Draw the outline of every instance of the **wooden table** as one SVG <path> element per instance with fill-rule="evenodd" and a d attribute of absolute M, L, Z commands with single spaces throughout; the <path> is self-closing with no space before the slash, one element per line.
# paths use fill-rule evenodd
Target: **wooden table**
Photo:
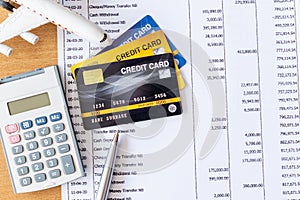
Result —
<path fill-rule="evenodd" d="M 0 55 L 0 76 L 1 78 L 9 75 L 13 75 L 19 73 L 32 70 L 36 68 L 57 64 L 57 35 L 56 26 L 52 24 L 47 24 L 31 31 L 36 34 L 40 37 L 40 41 L 34 46 L 19 37 L 14 38 L 4 43 L 9 46 L 14 50 L 13 54 L 9 57 L 3 56 L 5 55 Z M 0 199 L 3 200 L 49 200 L 57 200 L 61 199 L 61 194 L 60 187 L 56 187 L 51 189 L 46 190 L 32 193 L 19 194 L 15 195 L 13 191 L 5 159 L 3 150 L 0 144 Z M 0 8 L 0 23 L 6 18 L 8 13 L 5 9 Z"/>

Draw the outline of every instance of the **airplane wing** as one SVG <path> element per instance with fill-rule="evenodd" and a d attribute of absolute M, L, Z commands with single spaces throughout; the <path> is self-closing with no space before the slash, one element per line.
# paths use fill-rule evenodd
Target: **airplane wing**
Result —
<path fill-rule="evenodd" d="M 40 26 L 49 22 L 48 20 L 47 20 L 43 17 L 35 13 L 27 8 L 23 6 L 20 6 L 20 7 L 14 10 L 14 12 L 9 15 L 9 17 L 4 20 L 0 25 L 0 43 L 1 43 L 16 36 L 20 35 L 23 33 Z"/>

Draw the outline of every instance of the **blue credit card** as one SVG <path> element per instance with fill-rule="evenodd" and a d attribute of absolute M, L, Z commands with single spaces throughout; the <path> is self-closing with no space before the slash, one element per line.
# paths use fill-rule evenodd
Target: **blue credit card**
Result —
<path fill-rule="evenodd" d="M 139 21 L 120 36 L 113 41 L 112 45 L 109 46 L 105 48 L 100 52 L 97 55 L 114 48 L 130 42 L 157 31 L 162 30 L 159 26 L 150 15 L 147 15 Z M 179 69 L 185 65 L 186 64 L 186 60 L 185 59 L 172 42 L 167 38 L 169 44 L 174 56 L 174 58 L 177 62 L 178 66 Z"/>

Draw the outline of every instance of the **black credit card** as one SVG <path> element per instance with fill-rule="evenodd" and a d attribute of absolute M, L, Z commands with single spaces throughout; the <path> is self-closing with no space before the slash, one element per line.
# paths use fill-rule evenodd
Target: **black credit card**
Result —
<path fill-rule="evenodd" d="M 88 130 L 104 127 L 124 124 L 153 119 L 172 116 L 181 114 L 182 110 L 180 96 L 176 74 L 174 58 L 171 53 L 152 56 L 117 62 L 96 65 L 79 68 L 76 72 L 76 80 L 84 128 Z"/>

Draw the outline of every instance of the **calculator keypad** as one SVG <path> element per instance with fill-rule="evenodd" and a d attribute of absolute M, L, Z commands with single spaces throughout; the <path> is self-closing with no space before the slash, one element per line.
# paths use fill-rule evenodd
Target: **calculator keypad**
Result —
<path fill-rule="evenodd" d="M 35 173 L 36 172 L 40 171 L 44 169 L 44 166 L 42 162 L 37 162 L 39 163 L 32 164 L 32 169 Z"/>
<path fill-rule="evenodd" d="M 16 165 L 21 165 L 25 163 L 26 161 L 26 157 L 24 156 L 17 156 L 19 157 L 15 157 L 15 161 Z"/>
<path fill-rule="evenodd" d="M 29 140 L 34 139 L 36 135 L 35 132 L 36 131 L 27 131 L 29 132 L 25 132 L 24 131 L 23 136 L 25 140 Z"/>
<path fill-rule="evenodd" d="M 56 124 L 52 126 L 53 131 L 56 133 L 63 131 L 65 128 L 64 124 L 62 123 L 58 123 L 60 124 Z"/>
<path fill-rule="evenodd" d="M 47 165 L 48 168 L 52 168 L 57 166 L 58 164 L 58 160 L 56 159 L 51 159 L 46 161 Z"/>
<path fill-rule="evenodd" d="M 29 168 L 26 166 L 22 167 L 21 167 L 17 169 L 19 176 L 25 175 L 29 173 Z"/>
<path fill-rule="evenodd" d="M 39 128 L 38 131 L 39 136 L 45 136 L 49 134 L 50 134 L 50 128 L 48 127 L 42 127 L 44 128 Z"/>
<path fill-rule="evenodd" d="M 21 136 L 19 134 L 15 135 L 9 136 L 9 140 L 10 144 L 15 144 L 20 142 L 21 140 Z"/>
<path fill-rule="evenodd" d="M 54 170 L 52 170 L 49 172 L 50 178 L 54 179 L 60 177 L 61 175 L 61 171 L 58 169 Z"/>
<path fill-rule="evenodd" d="M 51 157 L 55 155 L 56 153 L 55 149 L 53 148 L 48 148 L 50 149 L 45 149 L 44 152 L 44 156 L 47 157 Z"/>
<path fill-rule="evenodd" d="M 72 156 L 71 155 L 67 155 L 62 157 L 61 158 L 63 169 L 65 174 L 71 174 L 75 172 L 75 170 Z"/>
<path fill-rule="evenodd" d="M 50 119 L 53 123 L 54 122 L 58 121 L 62 119 L 62 114 L 59 112 L 55 113 L 54 113 L 50 115 Z"/>
<path fill-rule="evenodd" d="M 34 150 L 38 148 L 38 143 L 35 141 L 31 142 L 30 142 L 26 144 L 27 150 L 30 151 Z"/>
<path fill-rule="evenodd" d="M 65 142 L 67 140 L 67 136 L 64 132 L 63 134 L 56 135 L 55 138 L 56 142 L 59 143 Z"/>
<path fill-rule="evenodd" d="M 43 125 L 47 123 L 47 117 L 45 116 L 41 116 L 43 117 L 39 117 L 35 119 L 35 122 L 38 126 Z"/>
<path fill-rule="evenodd" d="M 12 145 L 11 150 L 14 157 L 16 168 L 11 170 L 16 170 L 19 177 L 20 185 L 23 187 L 29 186 L 34 182 L 38 183 L 46 181 L 48 179 L 55 179 L 62 176 L 62 172 L 67 175 L 74 173 L 76 171 L 72 155 L 68 154 L 70 151 L 70 146 L 68 143 L 68 135 L 64 132 L 65 128 L 65 124 L 61 122 L 62 118 L 62 114 L 59 111 L 48 116 L 42 116 L 34 118 L 34 120 L 26 120 L 19 123 L 11 124 L 5 126 L 6 133 L 9 134 L 8 139 L 10 144 Z"/>
<path fill-rule="evenodd" d="M 32 179 L 30 177 L 26 177 L 21 179 L 20 178 L 20 182 L 22 186 L 26 186 L 31 184 L 32 183 Z"/>
<path fill-rule="evenodd" d="M 6 133 L 11 134 L 16 132 L 20 129 L 19 128 L 18 124 L 10 124 L 5 126 Z"/>
<path fill-rule="evenodd" d="M 41 140 L 41 144 L 44 148 L 45 147 L 49 146 L 53 144 L 53 141 L 51 137 L 47 137 L 49 138 L 45 138 Z"/>
<path fill-rule="evenodd" d="M 13 146 L 12 149 L 12 153 L 15 155 L 22 153 L 23 153 L 24 149 L 22 145 L 16 145 L 18 146 Z"/>
<path fill-rule="evenodd" d="M 36 182 L 42 182 L 46 180 L 46 174 L 44 173 L 40 173 L 42 174 L 38 174 L 34 176 Z"/>
<path fill-rule="evenodd" d="M 25 120 L 27 121 L 24 121 L 20 123 L 21 129 L 25 130 L 31 128 L 32 128 L 33 124 L 34 123 L 30 120 Z"/>
<path fill-rule="evenodd" d="M 40 159 L 41 157 L 41 156 L 40 152 L 33 152 L 35 153 L 30 153 L 29 156 L 31 161 L 36 161 Z"/>

